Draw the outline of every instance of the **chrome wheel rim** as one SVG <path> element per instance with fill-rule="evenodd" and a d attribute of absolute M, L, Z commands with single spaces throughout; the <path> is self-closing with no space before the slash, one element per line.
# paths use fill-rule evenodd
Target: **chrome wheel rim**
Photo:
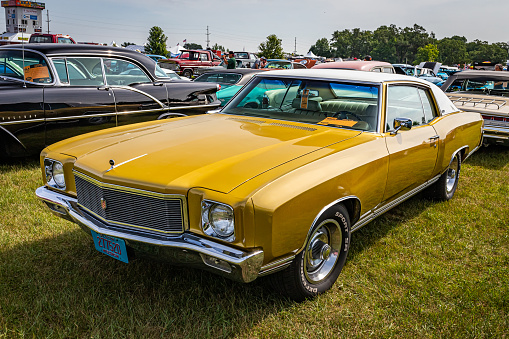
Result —
<path fill-rule="evenodd" d="M 304 272 L 307 280 L 311 283 L 318 283 L 325 279 L 332 271 L 338 259 L 340 248 L 341 250 L 342 238 L 341 227 L 337 221 L 332 219 L 327 219 L 318 226 L 311 235 L 305 249 L 304 258 Z"/>
<path fill-rule="evenodd" d="M 448 168 L 447 173 L 446 185 L 447 193 L 451 193 L 454 189 L 457 179 L 459 172 L 459 165 L 458 156 L 455 156 Z"/>

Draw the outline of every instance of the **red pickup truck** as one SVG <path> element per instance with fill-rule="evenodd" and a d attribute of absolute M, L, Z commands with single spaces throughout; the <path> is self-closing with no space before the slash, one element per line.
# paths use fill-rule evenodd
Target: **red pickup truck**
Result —
<path fill-rule="evenodd" d="M 178 74 L 186 77 L 191 78 L 195 75 L 195 70 L 199 68 L 206 67 L 217 66 L 222 61 L 219 57 L 214 51 L 210 50 L 182 50 L 180 56 L 176 58 L 165 59 L 159 60 L 159 65 L 160 67 L 169 69 L 174 71 Z"/>
<path fill-rule="evenodd" d="M 57 34 L 49 34 L 35 33 L 30 36 L 29 43 L 59 43 L 76 44 L 76 43 L 69 35 Z"/>

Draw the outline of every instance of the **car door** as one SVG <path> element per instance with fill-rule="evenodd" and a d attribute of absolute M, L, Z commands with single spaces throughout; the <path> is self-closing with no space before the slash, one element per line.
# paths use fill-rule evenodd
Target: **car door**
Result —
<path fill-rule="evenodd" d="M 436 163 L 439 142 L 437 132 L 429 123 L 436 114 L 436 108 L 427 95 L 428 90 L 419 86 L 406 84 L 389 84 L 386 93 L 385 138 L 389 156 L 389 162 L 387 183 L 384 195 L 384 201 L 392 200 L 408 192 L 430 180 Z M 409 130 L 394 131 L 394 122 L 396 118 L 410 118 L 413 124 Z"/>
<path fill-rule="evenodd" d="M 105 70 L 105 75 L 107 86 L 113 91 L 116 105 L 117 117 L 117 125 L 121 125 L 158 119 L 158 117 L 167 112 L 168 99 L 166 87 L 163 82 L 157 82 L 152 79 L 143 68 L 131 62 L 125 60 L 113 58 L 104 58 Z"/>
<path fill-rule="evenodd" d="M 21 156 L 40 152 L 44 146 L 44 121 L 43 98 L 43 86 L 51 86 L 53 80 L 45 59 L 41 54 L 27 51 L 5 49 L 0 51 L 0 73 L 1 78 L 0 105 L 0 155 Z"/>
<path fill-rule="evenodd" d="M 69 58 L 57 58 L 51 59 L 61 84 L 51 87 L 44 87 L 44 101 L 46 124 L 46 133 L 45 137 L 47 145 L 77 135 L 97 130 L 116 126 L 116 116 L 114 96 L 112 91 L 105 84 L 102 69 L 101 57 L 73 57 Z"/>

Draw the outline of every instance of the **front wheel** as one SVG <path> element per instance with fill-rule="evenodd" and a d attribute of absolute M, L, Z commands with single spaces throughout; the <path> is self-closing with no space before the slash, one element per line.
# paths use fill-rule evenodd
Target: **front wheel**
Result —
<path fill-rule="evenodd" d="M 453 197 L 457 187 L 459 179 L 461 164 L 461 156 L 459 151 L 454 157 L 450 163 L 447 169 L 441 176 L 438 181 L 429 188 L 428 195 L 431 198 L 437 200 L 445 201 L 449 200 Z"/>
<path fill-rule="evenodd" d="M 328 210 L 319 218 L 310 232 L 304 248 L 288 268 L 269 276 L 272 286 L 282 294 L 296 301 L 302 301 L 308 298 L 313 297 L 330 289 L 339 275 L 346 261 L 350 242 L 350 222 L 348 212 L 344 206 L 339 205 Z"/>
<path fill-rule="evenodd" d="M 183 71 L 182 74 L 183 76 L 188 78 L 191 79 L 192 79 L 193 73 L 193 71 L 188 69 L 187 69 Z"/>

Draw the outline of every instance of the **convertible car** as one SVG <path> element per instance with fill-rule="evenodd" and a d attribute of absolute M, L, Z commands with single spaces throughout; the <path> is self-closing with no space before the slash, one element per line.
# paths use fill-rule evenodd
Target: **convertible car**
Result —
<path fill-rule="evenodd" d="M 40 154 L 44 185 L 35 192 L 54 214 L 75 222 L 92 238 L 98 251 L 125 263 L 142 256 L 182 265 L 199 267 L 245 283 L 264 275 L 284 295 L 299 301 L 326 291 L 333 285 L 344 265 L 351 242 L 351 233 L 425 188 L 431 197 L 441 200 L 451 199 L 456 191 L 461 165 L 481 144 L 482 119 L 479 113 L 460 112 L 439 88 L 425 81 L 404 76 L 372 72 L 317 70 L 289 70 L 257 73 L 219 113 L 149 122 L 99 131 L 65 140 L 48 147 Z"/>
<path fill-rule="evenodd" d="M 497 71 L 491 71 L 473 70 L 459 72 L 451 75 L 441 87 L 454 104 L 464 111 L 476 112 L 481 113 L 484 120 L 484 141 L 485 145 L 494 144 L 509 146 L 509 72 Z"/>
<path fill-rule="evenodd" d="M 72 136 L 100 129 L 133 123 L 170 117 L 202 113 L 219 106 L 220 102 L 216 98 L 217 84 L 201 84 L 172 79 L 156 65 L 155 61 L 140 53 L 121 48 L 87 45 L 51 44 L 30 44 L 25 46 L 11 45 L 0 47 L 0 157 L 37 154 L 47 145 Z"/>

